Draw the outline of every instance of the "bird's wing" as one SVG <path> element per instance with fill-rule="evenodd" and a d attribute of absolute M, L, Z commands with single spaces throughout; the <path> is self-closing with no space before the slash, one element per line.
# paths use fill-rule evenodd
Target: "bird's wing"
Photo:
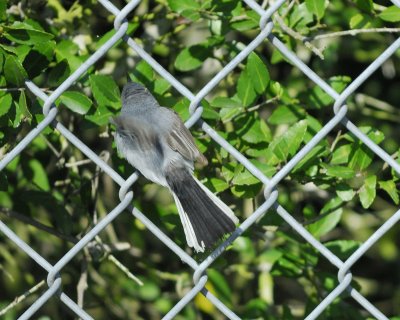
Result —
<path fill-rule="evenodd" d="M 129 139 L 130 142 L 138 147 L 142 150 L 150 150 L 153 148 L 158 146 L 159 142 L 158 136 L 152 128 L 135 117 L 127 116 L 123 116 L 121 115 L 110 119 L 110 122 L 116 126 L 117 133 L 125 138 Z"/>
<path fill-rule="evenodd" d="M 168 117 L 172 120 L 172 126 L 170 127 L 166 137 L 166 140 L 171 149 L 179 153 L 186 159 L 193 161 L 197 159 L 200 163 L 205 165 L 207 164 L 207 160 L 204 156 L 198 149 L 190 132 L 184 125 L 178 114 L 171 110 L 172 109 L 162 108 L 163 112 L 166 112 Z"/>

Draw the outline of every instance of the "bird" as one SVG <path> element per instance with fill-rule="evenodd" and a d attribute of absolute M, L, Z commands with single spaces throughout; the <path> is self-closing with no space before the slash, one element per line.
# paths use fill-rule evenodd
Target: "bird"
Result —
<path fill-rule="evenodd" d="M 122 106 L 120 114 L 110 119 L 111 123 L 115 125 L 114 138 L 118 152 L 136 169 L 147 179 L 169 189 L 176 204 L 188 246 L 192 248 L 197 252 L 201 252 L 212 247 L 216 242 L 235 230 L 238 220 L 233 211 L 194 176 L 194 165 L 196 161 L 206 166 L 207 160 L 197 147 L 190 132 L 185 126 L 178 114 L 171 109 L 161 106 L 147 88 L 137 82 L 128 82 L 124 87 L 121 94 Z"/>

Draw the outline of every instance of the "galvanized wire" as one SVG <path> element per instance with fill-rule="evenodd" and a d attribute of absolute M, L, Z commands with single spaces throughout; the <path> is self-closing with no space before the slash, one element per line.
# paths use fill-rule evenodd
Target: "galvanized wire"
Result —
<path fill-rule="evenodd" d="M 184 262 L 192 268 L 194 285 L 192 289 L 165 315 L 164 319 L 172 319 L 200 292 L 226 316 L 230 319 L 240 319 L 237 315 L 206 289 L 207 270 L 218 257 L 224 253 L 226 247 L 251 226 L 269 209 L 275 210 L 281 217 L 338 270 L 338 285 L 305 319 L 315 319 L 338 297 L 346 290 L 366 310 L 377 319 L 389 319 L 359 292 L 351 286 L 352 276 L 350 269 L 384 234 L 400 220 L 400 209 L 391 217 L 356 250 L 346 261 L 342 261 L 324 245 L 315 238 L 284 208 L 278 202 L 278 192 L 275 188 L 308 153 L 337 126 L 343 126 L 390 166 L 393 170 L 400 174 L 400 165 L 387 153 L 363 133 L 346 116 L 347 112 L 346 101 L 400 46 L 400 38 L 395 41 L 377 58 L 340 94 L 325 82 L 292 52 L 272 33 L 273 25 L 271 18 L 276 11 L 284 4 L 285 0 L 278 0 L 265 10 L 253 0 L 243 1 L 260 16 L 260 34 L 221 70 L 195 95 L 166 70 L 137 43 L 126 35 L 128 24 L 125 18 L 138 4 L 141 0 L 133 0 L 120 10 L 109 0 L 99 0 L 106 10 L 115 15 L 114 25 L 116 32 L 109 40 L 92 55 L 49 96 L 30 81 L 25 82 L 28 89 L 39 99 L 44 101 L 43 113 L 45 118 L 21 140 L 0 162 L 1 171 L 17 156 L 44 130 L 49 126 L 57 130 L 73 145 L 80 150 L 120 186 L 119 197 L 121 202 L 100 221 L 53 266 L 26 243 L 5 224 L 0 221 L 0 231 L 13 242 L 41 267 L 48 272 L 47 282 L 49 287 L 18 319 L 31 319 L 36 311 L 55 295 L 73 312 L 82 319 L 93 319 L 89 314 L 61 291 L 63 267 L 73 258 L 97 235 L 120 214 L 125 210 L 129 211 L 138 219 L 162 242 Z M 199 264 L 136 208 L 132 206 L 133 193 L 129 189 L 137 180 L 139 174 L 135 173 L 126 180 L 122 177 L 61 123 L 56 120 L 57 110 L 53 102 L 76 81 L 120 39 L 122 39 L 162 77 L 191 102 L 189 109 L 191 115 L 185 124 L 189 128 L 196 123 L 200 123 L 203 130 L 215 141 L 264 184 L 265 202 L 244 221 L 231 236 Z M 325 92 L 335 100 L 332 112 L 332 119 L 282 168 L 271 179 L 267 177 L 241 153 L 215 131 L 202 117 L 203 109 L 199 102 L 208 94 L 242 61 L 264 41 L 269 41 L 281 54 Z M 393 4 L 400 7 L 400 0 L 391 0 Z"/>

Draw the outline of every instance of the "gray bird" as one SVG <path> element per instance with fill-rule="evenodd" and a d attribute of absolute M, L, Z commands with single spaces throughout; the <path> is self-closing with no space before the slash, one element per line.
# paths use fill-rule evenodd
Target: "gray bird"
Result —
<path fill-rule="evenodd" d="M 233 232 L 238 221 L 231 209 L 226 205 L 193 176 L 194 163 L 195 159 L 206 165 L 207 161 L 196 146 L 190 131 L 186 128 L 178 115 L 173 111 L 164 107 L 160 107 L 157 101 L 146 88 L 139 84 L 131 82 L 125 85 L 122 92 L 122 107 L 120 115 L 110 120 L 116 126 L 115 141 L 119 153 L 146 178 L 156 183 L 169 188 L 175 201 L 183 227 L 188 245 L 198 252 L 202 252 L 211 246 L 225 234 Z"/>

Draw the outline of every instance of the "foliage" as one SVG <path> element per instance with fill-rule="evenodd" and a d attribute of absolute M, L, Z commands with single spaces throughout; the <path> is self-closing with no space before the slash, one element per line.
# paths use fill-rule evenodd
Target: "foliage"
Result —
<path fill-rule="evenodd" d="M 44 1 L 0 2 L 0 87 L 0 157 L 10 151 L 33 128 L 43 120 L 42 102 L 23 85 L 27 78 L 49 95 L 113 34 L 113 17 L 98 2 L 87 0 L 79 2 L 52 0 Z M 267 176 L 272 178 L 333 116 L 333 99 L 291 64 L 266 40 L 220 83 L 202 103 L 204 120 Z M 0 218 L 51 263 L 61 258 L 97 221 L 118 204 L 118 186 L 90 162 L 56 130 L 48 128 L 0 173 Z M 279 185 L 279 203 L 342 260 L 346 259 L 396 210 L 399 203 L 399 177 L 368 148 L 339 125 L 304 158 Z M 207 287 L 243 319 L 285 319 L 304 318 L 338 283 L 336 270 L 272 210 L 237 240 L 211 267 Z M 79 294 L 84 292 L 84 308 L 96 319 L 159 319 L 192 287 L 192 270 L 167 250 L 141 223 L 125 212 L 89 247 L 62 270 L 63 290 L 73 298 L 77 298 L 76 287 L 87 273 L 87 290 L 77 288 Z M 221 68 L 229 63 L 260 31 L 258 14 L 239 0 L 170 0 L 166 1 L 143 1 L 128 18 L 130 35 L 170 72 L 194 92 L 198 92 Z M 285 2 L 274 21 L 273 33 L 339 93 L 396 39 L 396 35 L 374 29 L 399 27 L 400 11 L 388 1 L 305 0 Z M 177 92 L 123 42 L 119 41 L 115 46 L 57 99 L 58 120 L 126 178 L 134 171 L 116 152 L 109 118 L 120 111 L 120 90 L 128 77 L 145 84 L 162 105 L 175 109 L 184 120 L 188 119 L 189 100 Z M 400 64 L 397 52 L 348 100 L 349 118 L 372 140 L 398 160 L 399 111 L 395 106 L 399 99 Z M 198 146 L 209 160 L 209 166 L 196 172 L 203 182 L 232 207 L 242 222 L 263 202 L 262 183 L 223 149 L 197 128 L 192 128 Z M 399 257 L 397 227 L 393 227 L 352 269 L 355 287 L 389 316 L 398 314 L 398 281 L 393 272 Z M 1 305 L 5 306 L 48 275 L 30 259 L 0 234 Z M 186 246 L 176 209 L 166 190 L 140 179 L 134 186 L 135 205 L 182 247 Z M 322 319 L 367 319 L 367 313 L 344 294 L 325 311 Z M 198 297 L 176 319 L 223 318 L 217 309 L 206 300 Z M 54 301 L 45 305 L 38 313 L 57 320 L 71 317 L 61 303 Z M 42 293 L 42 289 L 7 313 L 5 319 L 13 319 L 24 310 Z M 112 260 L 120 260 L 140 281 L 129 278 Z M 357 32 L 331 37 L 332 33 L 346 30 Z M 125 2 L 117 1 L 116 6 L 122 8 Z M 206 255 L 197 255 L 200 262 Z"/>

